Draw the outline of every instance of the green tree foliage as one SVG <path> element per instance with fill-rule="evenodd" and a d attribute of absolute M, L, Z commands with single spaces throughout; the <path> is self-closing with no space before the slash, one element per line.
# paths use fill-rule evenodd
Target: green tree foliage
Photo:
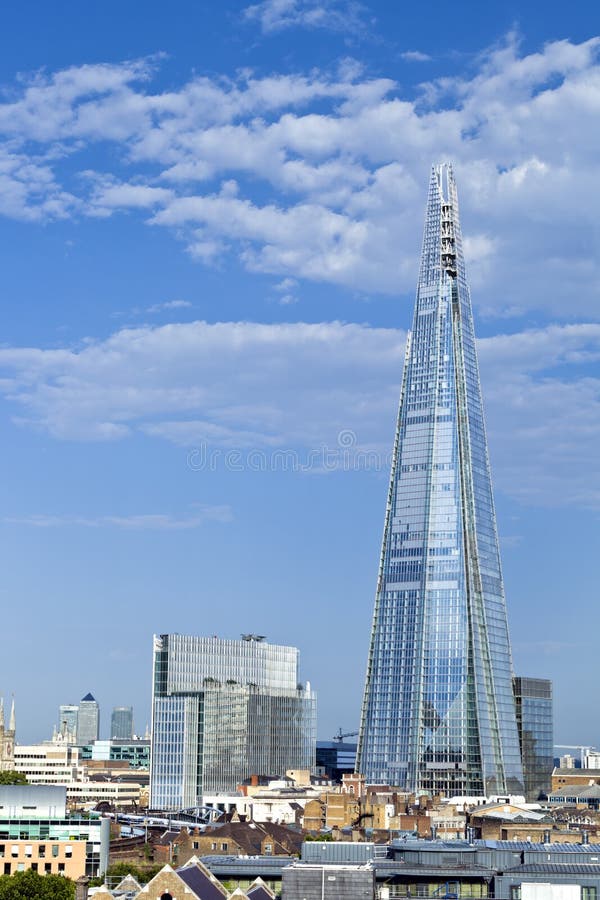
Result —
<path fill-rule="evenodd" d="M 72 900 L 75 896 L 75 883 L 64 876 L 49 874 L 41 875 L 30 869 L 10 875 L 0 875 L 0 900 Z"/>
<path fill-rule="evenodd" d="M 22 773 L 12 770 L 7 771 L 0 771 L 0 785 L 28 784 L 26 776 Z"/>

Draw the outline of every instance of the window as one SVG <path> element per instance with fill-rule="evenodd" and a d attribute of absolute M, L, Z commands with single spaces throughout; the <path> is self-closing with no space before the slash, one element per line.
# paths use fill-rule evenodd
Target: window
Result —
<path fill-rule="evenodd" d="M 13 858 L 18 856 L 19 852 L 19 848 L 18 845 L 12 845 L 11 850 L 11 855 Z"/>
<path fill-rule="evenodd" d="M 597 890 L 596 886 L 581 886 L 581 896 L 582 900 L 597 900 Z"/>
<path fill-rule="evenodd" d="M 65 856 L 66 858 L 70 858 L 72 857 L 73 849 L 71 845 L 67 845 L 65 848 Z"/>
<path fill-rule="evenodd" d="M 221 850 L 223 851 L 227 851 L 228 847 L 228 844 L 224 842 L 225 843 L 221 843 Z"/>
<path fill-rule="evenodd" d="M 216 842 L 212 842 L 211 845 L 211 850 L 217 850 L 217 844 Z"/>
<path fill-rule="evenodd" d="M 59 853 L 59 847 L 57 844 L 53 844 L 52 847 L 52 857 L 54 858 L 58 857 Z"/>
<path fill-rule="evenodd" d="M 18 862 L 17 865 L 17 871 L 24 871 L 25 867 L 25 863 L 23 862 Z"/>
<path fill-rule="evenodd" d="M 11 864 L 9 863 L 4 863 L 4 874 L 6 875 L 10 875 L 11 873 Z"/>
<path fill-rule="evenodd" d="M 46 849 L 45 844 L 40 844 L 38 847 L 38 855 L 40 859 L 46 858 L 45 857 L 45 853 Z"/>
<path fill-rule="evenodd" d="M 25 848 L 25 855 L 27 858 L 31 858 L 33 854 L 33 849 L 32 845 L 26 845 Z"/>
<path fill-rule="evenodd" d="M 47 873 L 51 872 L 51 863 L 45 863 L 44 867 L 44 871 Z"/>
<path fill-rule="evenodd" d="M 65 870 L 65 863 L 63 862 L 59 862 L 58 865 L 58 872 L 64 872 Z"/>
<path fill-rule="evenodd" d="M 521 900 L 521 885 L 512 885 L 510 888 L 510 900 Z"/>

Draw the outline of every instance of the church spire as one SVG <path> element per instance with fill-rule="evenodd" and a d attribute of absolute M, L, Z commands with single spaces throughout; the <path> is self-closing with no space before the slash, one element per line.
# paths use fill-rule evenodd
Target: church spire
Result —
<path fill-rule="evenodd" d="M 10 718 L 9 725 L 9 730 L 14 734 L 16 730 L 15 704 L 14 697 L 12 699 Z"/>
<path fill-rule="evenodd" d="M 4 729 L 4 704 L 3 697 L 0 697 L 0 728 Z"/>

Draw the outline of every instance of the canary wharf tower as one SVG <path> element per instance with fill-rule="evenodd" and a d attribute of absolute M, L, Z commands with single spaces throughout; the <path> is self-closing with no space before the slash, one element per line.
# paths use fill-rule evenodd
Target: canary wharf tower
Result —
<path fill-rule="evenodd" d="M 451 165 L 442 164 L 432 170 L 412 332 L 407 343 L 361 720 L 357 766 L 369 782 L 402 786 L 409 790 L 458 795 L 522 794 L 523 779 L 512 687 L 512 664 L 469 291 L 465 273 L 456 189 Z"/>

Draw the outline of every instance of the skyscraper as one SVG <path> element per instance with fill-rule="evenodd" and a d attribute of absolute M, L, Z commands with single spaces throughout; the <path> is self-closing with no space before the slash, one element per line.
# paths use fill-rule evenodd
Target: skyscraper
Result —
<path fill-rule="evenodd" d="M 90 743 L 98 739 L 99 735 L 99 705 L 92 695 L 89 693 L 82 698 L 79 705 L 77 721 L 77 744 L 82 746 Z"/>
<path fill-rule="evenodd" d="M 133 707 L 114 707 L 111 716 L 111 724 L 110 735 L 111 739 L 122 740 L 131 740 L 133 736 Z"/>
<path fill-rule="evenodd" d="M 77 725 L 79 706 L 70 704 L 64 704 L 59 706 L 59 718 L 58 733 L 68 740 L 76 741 L 77 733 Z"/>
<path fill-rule="evenodd" d="M 240 640 L 169 634 L 155 637 L 150 788 L 150 803 L 154 809 L 173 810 L 196 806 L 205 794 L 232 790 L 251 774 L 284 775 L 287 769 L 313 768 L 315 759 L 316 725 L 316 698 L 309 688 L 298 684 L 298 650 L 291 647 L 271 645 L 260 636 L 247 634 Z"/>
<path fill-rule="evenodd" d="M 512 686 L 512 665 L 469 291 L 466 279 L 456 190 L 452 167 L 444 163 L 432 169 L 412 331 L 407 343 L 359 736 L 358 767 L 368 780 L 450 795 L 522 794 L 523 780 Z"/>
<path fill-rule="evenodd" d="M 553 766 L 553 698 L 552 683 L 549 679 L 516 677 L 513 682 L 516 708 L 516 713 L 524 775 L 525 794 L 527 801 L 537 801 L 543 794 L 547 795 L 551 789 L 551 777 Z"/>

